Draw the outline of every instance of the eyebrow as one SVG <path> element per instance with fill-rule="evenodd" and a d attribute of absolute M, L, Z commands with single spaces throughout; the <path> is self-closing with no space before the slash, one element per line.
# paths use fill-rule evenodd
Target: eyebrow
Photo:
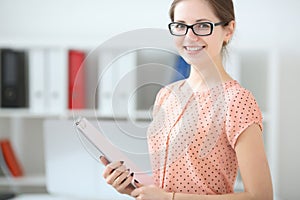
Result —
<path fill-rule="evenodd" d="M 207 21 L 211 22 L 211 20 L 204 18 L 196 20 L 196 22 L 203 22 L 203 21 L 207 22 Z M 175 22 L 184 23 L 186 22 L 182 20 L 181 20 L 179 20 Z"/>

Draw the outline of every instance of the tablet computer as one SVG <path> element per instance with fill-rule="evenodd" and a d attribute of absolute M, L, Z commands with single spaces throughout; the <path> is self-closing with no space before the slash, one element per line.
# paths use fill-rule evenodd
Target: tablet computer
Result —
<path fill-rule="evenodd" d="M 140 183 L 145 184 L 153 184 L 152 176 L 151 175 L 149 171 L 146 171 L 130 158 L 129 157 L 126 153 L 127 152 L 122 151 L 117 147 L 99 130 L 90 122 L 85 118 L 82 117 L 82 118 L 77 119 L 75 123 L 76 127 L 79 131 L 88 141 L 91 144 L 98 150 L 99 154 L 105 156 L 110 162 L 113 161 L 124 161 L 124 163 L 128 169 L 129 169 L 135 173 L 135 179 L 139 181 Z"/>

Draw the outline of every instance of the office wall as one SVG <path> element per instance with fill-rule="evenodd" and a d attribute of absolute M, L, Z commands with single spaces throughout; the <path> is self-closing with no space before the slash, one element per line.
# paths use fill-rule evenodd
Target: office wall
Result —
<path fill-rule="evenodd" d="M 95 39 L 106 39 L 114 35 L 122 32 L 139 28 L 147 28 L 151 27 L 160 28 L 165 28 L 169 21 L 168 16 L 168 9 L 170 4 L 170 0 L 154 0 L 150 1 L 142 0 L 129 0 L 125 1 L 115 0 L 56 0 L 52 1 L 48 0 L 0 0 L 0 40 L 17 38 L 17 39 L 52 40 L 64 40 L 75 41 L 79 39 L 86 38 L 86 40 Z M 297 9 L 300 7 L 300 2 L 296 0 L 266 0 L 262 1 L 258 0 L 250 1 L 235 1 L 237 24 L 237 31 L 234 40 L 235 45 L 260 47 L 271 46 L 275 47 L 282 46 L 290 46 L 291 44 L 300 43 L 300 30 L 297 26 L 300 14 Z"/>
<path fill-rule="evenodd" d="M 116 0 L 50 0 L 0 0 L 0 39 L 16 39 L 20 40 L 25 39 L 31 39 L 37 41 L 41 40 L 68 41 L 85 40 L 87 41 L 92 40 L 96 41 L 110 38 L 114 35 L 127 31 L 139 28 L 166 28 L 168 20 L 167 10 L 169 6 L 169 2 L 156 0 L 149 1 L 133 0 L 124 1 Z"/>
<path fill-rule="evenodd" d="M 241 43 L 243 45 L 255 47 L 259 46 L 263 47 L 268 46 L 276 48 L 281 47 L 288 47 L 293 46 L 295 47 L 300 44 L 300 39 L 299 37 L 300 31 L 298 19 L 300 18 L 299 7 L 300 9 L 300 2 L 296 0 L 287 0 L 283 1 L 279 0 L 254 0 L 250 1 L 235 1 L 236 3 L 237 27 L 236 38 L 237 43 Z"/>
<path fill-rule="evenodd" d="M 300 108 L 299 100 L 300 98 L 300 92 L 299 88 L 300 83 L 299 78 L 300 56 L 300 51 L 291 50 L 293 51 L 286 51 L 282 52 L 283 58 L 282 62 L 283 64 L 280 71 L 281 77 L 280 92 L 281 90 L 280 99 L 280 106 L 279 113 L 280 123 L 279 168 L 279 183 L 280 193 L 282 197 L 286 197 L 283 199 L 290 200 L 299 199 L 299 182 L 300 174 L 299 170 L 300 166 L 300 161 L 298 158 L 300 151 L 299 145 L 300 137 L 299 123 L 300 117 L 299 118 Z"/>

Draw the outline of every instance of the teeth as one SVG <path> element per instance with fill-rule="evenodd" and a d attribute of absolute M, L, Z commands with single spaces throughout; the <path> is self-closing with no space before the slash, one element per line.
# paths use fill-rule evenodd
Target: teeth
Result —
<path fill-rule="evenodd" d="M 185 48 L 189 51 L 198 51 L 204 48 L 202 47 L 187 47 Z"/>

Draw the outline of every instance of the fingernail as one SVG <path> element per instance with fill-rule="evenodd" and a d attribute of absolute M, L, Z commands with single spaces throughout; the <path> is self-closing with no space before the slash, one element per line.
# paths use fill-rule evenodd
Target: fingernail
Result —
<path fill-rule="evenodd" d="M 125 163 L 123 162 L 125 161 L 120 161 L 121 164 Z"/>
<path fill-rule="evenodd" d="M 138 182 L 135 178 L 134 181 L 135 183 L 139 183 L 139 180 Z"/>
<path fill-rule="evenodd" d="M 133 172 L 129 175 L 132 176 L 134 175 L 134 172 Z"/>

